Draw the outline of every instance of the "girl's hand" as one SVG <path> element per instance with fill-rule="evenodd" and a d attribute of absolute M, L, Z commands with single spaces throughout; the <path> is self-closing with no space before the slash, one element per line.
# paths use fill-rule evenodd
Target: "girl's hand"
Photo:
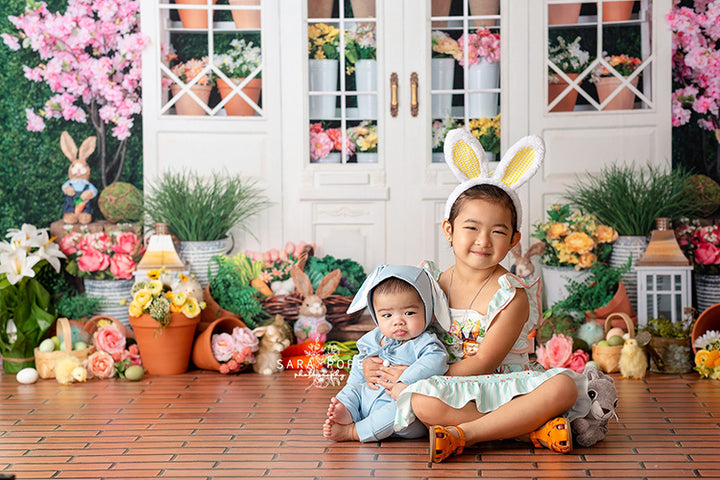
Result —
<path fill-rule="evenodd" d="M 382 385 L 387 388 L 388 383 L 395 384 L 398 380 L 402 374 L 408 367 L 407 365 L 396 365 L 384 366 L 381 364 L 379 371 L 379 375 L 382 379 L 387 381 L 385 385 Z"/>
<path fill-rule="evenodd" d="M 378 389 L 385 386 L 380 384 L 380 369 L 383 365 L 383 360 L 378 357 L 368 357 L 363 361 L 362 368 L 364 377 L 368 385 L 372 389 Z"/>

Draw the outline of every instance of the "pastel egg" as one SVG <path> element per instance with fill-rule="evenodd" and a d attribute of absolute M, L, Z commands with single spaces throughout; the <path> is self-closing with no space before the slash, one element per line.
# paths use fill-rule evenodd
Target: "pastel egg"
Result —
<path fill-rule="evenodd" d="M 56 347 L 55 342 L 50 338 L 44 340 L 39 344 L 38 349 L 41 353 L 42 352 L 46 353 L 54 351 Z"/>
<path fill-rule="evenodd" d="M 18 383 L 25 384 L 30 384 L 35 383 L 39 379 L 39 375 L 36 369 L 31 367 L 20 370 L 16 375 L 16 379 Z"/>
<path fill-rule="evenodd" d="M 608 331 L 605 337 L 606 340 L 609 340 L 611 337 L 616 336 L 622 336 L 625 332 L 622 328 L 618 327 L 614 327 L 609 330 Z"/>

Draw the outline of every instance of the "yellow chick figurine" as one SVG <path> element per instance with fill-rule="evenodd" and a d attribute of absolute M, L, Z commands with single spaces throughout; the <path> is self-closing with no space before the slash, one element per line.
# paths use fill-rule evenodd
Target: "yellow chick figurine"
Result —
<path fill-rule="evenodd" d="M 627 378 L 642 379 L 645 375 L 648 365 L 647 358 L 644 351 L 639 346 L 636 339 L 630 338 L 624 342 L 624 345 L 621 350 L 621 354 L 619 362 L 619 367 L 621 375 L 621 378 Z"/>
<path fill-rule="evenodd" d="M 58 383 L 66 386 L 76 380 L 73 373 L 78 367 L 82 369 L 82 363 L 78 358 L 68 355 L 57 360 L 54 367 L 55 377 Z"/>

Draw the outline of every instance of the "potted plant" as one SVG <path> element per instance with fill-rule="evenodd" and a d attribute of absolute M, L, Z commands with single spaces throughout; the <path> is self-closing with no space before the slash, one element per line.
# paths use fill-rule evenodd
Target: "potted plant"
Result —
<path fill-rule="evenodd" d="M 170 82 L 166 78 L 164 83 L 169 85 L 173 98 L 178 98 L 175 102 L 176 113 L 180 115 L 207 115 L 206 109 L 215 80 L 209 68 L 207 56 L 200 59 L 191 59 L 184 62 L 175 63 L 171 68 L 171 72 L 177 78 L 172 78 Z M 171 64 L 178 60 L 176 54 L 170 53 L 166 58 L 167 62 Z"/>
<path fill-rule="evenodd" d="M 581 36 L 569 43 L 561 36 L 558 36 L 555 43 L 551 43 L 548 48 L 548 58 L 550 65 L 548 69 L 548 104 L 552 103 L 555 99 L 565 91 L 569 84 L 567 80 L 574 81 L 590 62 L 590 54 L 580 47 Z M 578 91 L 572 87 L 550 111 L 554 112 L 574 110 Z"/>
<path fill-rule="evenodd" d="M 638 58 L 622 54 L 623 55 L 603 56 L 604 63 L 598 65 L 592 72 L 590 81 L 595 84 L 597 90 L 599 102 L 603 104 L 609 96 L 619 89 L 619 92 L 601 109 L 606 110 L 615 110 L 632 109 L 634 104 L 635 97 L 635 93 L 622 84 L 622 80 L 616 76 L 616 74 L 626 78 L 630 76 L 643 62 Z M 637 87 L 639 75 L 635 75 L 630 82 L 633 87 Z"/>
<path fill-rule="evenodd" d="M 151 223 L 167 223 L 169 232 L 179 240 L 178 254 L 191 265 L 190 273 L 196 277 L 203 286 L 207 285 L 212 270 L 210 260 L 214 256 L 228 252 L 232 244 L 231 230 L 236 229 L 252 234 L 248 224 L 249 219 L 269 206 L 269 202 L 254 181 L 237 174 L 214 172 L 204 175 L 192 170 L 166 171 L 152 182 L 145 198 L 145 208 Z"/>
<path fill-rule="evenodd" d="M 468 68 L 467 81 L 467 88 L 473 90 L 497 89 L 499 85 L 501 47 L 500 42 L 500 35 L 485 28 L 481 28 L 462 36 L 457 41 L 460 52 L 459 64 Z M 482 93 L 472 93 L 468 95 L 468 116 L 472 118 L 495 117 L 498 112 L 498 93 L 492 92 L 484 92 Z"/>
<path fill-rule="evenodd" d="M 186 372 L 189 363 L 196 327 L 200 319 L 201 310 L 204 306 L 202 300 L 202 290 L 198 282 L 181 274 L 171 274 L 167 272 L 154 270 L 148 273 L 146 277 L 136 281 L 132 288 L 133 298 L 128 306 L 130 324 L 136 337 L 143 365 L 150 374 L 176 374 Z"/>
<path fill-rule="evenodd" d="M 310 134 L 310 161 L 313 163 L 341 163 L 341 154 L 347 160 L 355 151 L 356 145 L 347 134 L 345 137 L 345 149 L 343 149 L 342 136 L 342 129 L 333 127 L 323 128 L 323 123 L 320 122 L 316 123 L 311 123 L 309 128 Z"/>
<path fill-rule="evenodd" d="M 720 379 L 720 331 L 716 330 L 707 330 L 701 335 L 696 337 L 694 341 L 693 346 L 695 353 L 694 361 L 695 365 L 694 369 L 699 373 L 702 378 Z M 716 311 L 715 318 L 715 323 L 717 326 L 717 320 L 718 316 Z M 695 337 L 695 332 L 692 336 Z"/>
<path fill-rule="evenodd" d="M 639 330 L 639 332 L 647 332 L 652 336 L 646 350 L 650 353 L 649 369 L 657 373 L 686 373 L 693 370 L 693 354 L 691 342 L 691 335 L 695 321 L 693 317 L 689 316 L 677 322 L 673 322 L 665 317 L 661 317 L 648 319 L 647 325 Z"/>
<path fill-rule="evenodd" d="M 339 62 L 339 40 L 340 30 L 334 26 L 324 23 L 310 23 L 308 27 L 308 48 L 309 92 L 334 92 L 330 95 L 321 95 L 311 96 L 309 102 L 310 118 L 335 118 L 336 98 L 334 94 L 337 90 Z"/>
<path fill-rule="evenodd" d="M 448 116 L 443 120 L 435 120 L 432 124 L 432 163 L 445 163 L 444 154 L 444 142 L 448 132 L 453 129 L 457 128 L 460 124 L 452 117 Z"/>
<path fill-rule="evenodd" d="M 373 92 L 377 90 L 376 30 L 376 23 L 357 22 L 351 24 L 345 33 L 345 58 L 351 65 L 346 68 L 348 75 L 354 70 L 357 95 L 358 114 L 360 118 L 369 119 L 377 119 L 377 95 L 363 95 L 359 92 Z"/>
<path fill-rule="evenodd" d="M 619 237 L 613 228 L 601 223 L 595 216 L 582 214 L 579 210 L 571 210 L 569 205 L 553 204 L 547 212 L 547 221 L 536 223 L 532 236 L 542 241 L 545 247 L 540 259 L 547 307 L 551 307 L 567 296 L 566 286 L 569 279 L 580 282 L 588 276 L 589 270 L 598 262 L 607 262 L 612 250 L 612 243 Z"/>
<path fill-rule="evenodd" d="M 258 104 L 262 85 L 262 72 L 261 65 L 262 61 L 261 48 L 253 45 L 253 42 L 242 39 L 232 39 L 228 50 L 215 56 L 215 64 L 222 74 L 226 76 L 228 81 L 220 75 L 217 79 L 218 90 L 223 100 L 229 96 L 231 97 L 224 106 L 227 114 L 233 116 L 250 116 L 255 115 L 255 108 Z M 244 93 L 254 104 L 249 103 L 236 92 L 236 88 Z"/>
<path fill-rule="evenodd" d="M 684 221 L 675 227 L 675 234 L 679 244 L 687 258 L 691 260 L 693 267 L 694 290 L 696 299 L 698 313 L 701 314 L 720 301 L 720 225 L 701 225 L 697 222 Z"/>
<path fill-rule="evenodd" d="M 7 373 L 16 373 L 26 367 L 32 367 L 34 363 L 33 353 L 56 318 L 55 309 L 51 302 L 51 296 L 46 287 L 42 282 L 41 272 L 46 269 L 53 268 L 57 274 L 60 270 L 60 260 L 64 255 L 55 243 L 50 241 L 47 229 L 38 229 L 32 225 L 25 224 L 19 229 L 11 229 L 6 233 L 9 240 L 0 242 L 0 308 L 0 352 L 2 356 L 3 371 Z"/>
<path fill-rule="evenodd" d="M 363 121 L 355 126 L 348 128 L 347 133 L 348 137 L 354 142 L 356 149 L 356 155 L 357 163 L 377 163 L 377 145 L 378 141 L 377 134 L 377 125 L 368 121 Z"/>
<path fill-rule="evenodd" d="M 486 117 L 478 118 L 473 118 L 469 120 L 469 130 L 478 140 L 481 144 L 489 161 L 494 161 L 500 150 L 500 113 L 493 118 Z"/>
<path fill-rule="evenodd" d="M 455 62 L 460 60 L 461 54 L 457 40 L 448 35 L 447 33 L 439 30 L 432 30 L 431 35 L 431 46 L 432 50 L 431 67 L 431 90 L 452 90 L 454 77 Z M 452 100 L 452 93 L 438 93 L 432 95 L 432 106 L 431 110 L 433 118 L 444 118 L 449 116 L 451 112 Z"/>

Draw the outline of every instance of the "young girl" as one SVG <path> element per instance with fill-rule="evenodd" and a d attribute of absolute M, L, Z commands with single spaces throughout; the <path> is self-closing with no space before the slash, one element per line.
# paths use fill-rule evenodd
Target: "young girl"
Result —
<path fill-rule="evenodd" d="M 446 161 L 462 183 L 452 192 L 446 204 L 443 231 L 455 254 L 455 265 L 439 274 L 439 284 L 447 295 L 453 323 L 444 338 L 453 362 L 446 375 L 419 381 L 405 389 L 398 398 L 395 429 L 402 428 L 417 418 L 430 428 L 430 453 L 432 461 L 439 462 L 451 455 L 461 453 L 464 446 L 483 441 L 513 438 L 528 438 L 536 445 L 566 454 L 572 447 L 570 421 L 587 413 L 590 406 L 586 377 L 570 370 L 557 368 L 545 371 L 539 365 L 529 362 L 528 353 L 533 352 L 533 341 L 529 338 L 540 316 L 539 284 L 527 285 L 499 264 L 520 240 L 521 204 L 514 189 L 526 182 L 539 168 L 545 151 L 542 142 L 538 137 L 526 137 L 511 147 L 492 176 L 488 176 L 488 164 L 481 146 L 467 130 L 459 129 L 449 132 L 445 142 Z M 375 358 L 365 362 L 365 373 L 369 383 L 387 389 L 392 388 L 404 366 L 382 366 Z"/>

